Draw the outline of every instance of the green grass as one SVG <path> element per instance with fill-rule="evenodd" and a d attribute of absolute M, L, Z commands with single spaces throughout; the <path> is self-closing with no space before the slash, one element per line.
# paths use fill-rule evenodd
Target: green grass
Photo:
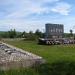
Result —
<path fill-rule="evenodd" d="M 75 45 L 56 45 L 52 46 L 44 45 L 38 45 L 37 42 L 33 41 L 6 41 L 6 43 L 10 44 L 23 49 L 27 51 L 31 52 L 43 57 L 48 63 L 53 63 L 53 62 L 62 60 L 65 61 L 63 60 L 68 61 L 75 61 Z"/>
<path fill-rule="evenodd" d="M 38 45 L 37 42 L 33 41 L 18 41 L 20 40 L 14 41 L 9 41 L 11 40 L 7 41 L 4 41 L 7 43 L 23 49 L 27 51 L 31 52 L 43 57 L 43 59 L 47 60 L 46 61 L 46 64 L 41 65 L 34 68 L 28 69 L 29 70 L 23 69 L 22 70 L 18 72 L 18 69 L 15 74 L 15 71 L 9 72 L 8 70 L 5 75 L 75 75 L 75 45 L 56 45 L 52 46 L 44 45 Z M 12 74 L 7 74 L 9 73 L 12 72 L 10 73 Z"/>

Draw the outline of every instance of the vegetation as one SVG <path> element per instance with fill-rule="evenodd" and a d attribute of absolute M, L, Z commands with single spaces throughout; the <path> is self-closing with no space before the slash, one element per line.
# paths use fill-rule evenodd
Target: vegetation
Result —
<path fill-rule="evenodd" d="M 45 37 L 45 33 L 41 32 L 38 28 L 34 33 L 31 31 L 27 32 L 23 31 L 25 32 L 19 32 L 14 29 L 9 30 L 11 31 L 1 32 L 0 33 L 0 38 L 25 38 L 25 40 L 35 40 L 39 38 L 44 38 Z M 65 38 L 69 37 L 67 38 L 71 37 L 74 37 L 75 39 L 75 33 L 74 35 L 72 30 L 70 30 L 70 33 L 64 33 L 63 36 Z"/>
<path fill-rule="evenodd" d="M 5 31 L 0 31 L 0 38 L 17 38 L 15 37 L 19 38 L 21 34 L 21 32 L 16 32 L 15 28 L 13 31 L 12 29 L 9 31 L 7 31 L 3 32 Z"/>
<path fill-rule="evenodd" d="M 75 45 L 70 45 L 72 44 L 68 45 L 53 45 L 49 46 L 45 45 L 38 45 L 37 42 L 33 41 L 21 41 L 17 40 L 15 41 L 4 41 L 7 43 L 11 44 L 15 46 L 23 49 L 36 54 L 43 57 L 48 63 L 52 63 L 56 61 L 63 60 L 64 62 L 64 60 L 69 61 L 72 60 L 70 61 L 75 61 L 74 58 L 75 60 Z"/>
<path fill-rule="evenodd" d="M 6 75 L 10 75 L 8 74 L 13 75 L 18 75 L 16 74 L 21 75 L 75 75 L 75 45 L 57 45 L 51 46 L 41 45 L 37 45 L 37 42 L 33 41 L 18 41 L 20 40 L 14 41 L 12 41 L 8 40 L 10 41 L 5 41 L 5 42 L 15 46 L 23 49 L 36 54 L 43 57 L 46 61 L 46 63 L 38 66 L 37 67 L 33 67 L 29 69 L 25 69 L 17 70 L 16 72 L 13 70 L 9 71 L 5 71 Z"/>
<path fill-rule="evenodd" d="M 0 32 L 0 38 L 25 38 L 25 40 L 35 40 L 39 38 L 44 38 L 44 33 L 40 32 L 42 31 L 37 30 L 33 33 L 32 31 L 28 32 L 28 33 L 24 31 L 25 32 L 18 32 L 14 29 L 9 30 L 11 31 L 4 32 Z"/>
<path fill-rule="evenodd" d="M 37 67 L 28 68 L 24 68 L 11 70 L 5 71 L 0 70 L 0 75 L 75 75 L 75 45 L 56 45 L 52 46 L 51 44 L 51 46 L 43 45 L 38 45 L 36 40 L 35 42 L 36 38 L 37 39 L 41 37 L 41 38 L 45 36 L 46 35 L 38 30 L 34 31 L 36 32 L 34 33 L 31 31 L 28 33 L 24 31 L 25 32 L 18 32 L 14 29 L 15 30 L 11 30 L 6 32 L 0 32 L 0 38 L 14 38 L 14 39 L 14 40 L 9 41 L 11 40 L 10 39 L 6 40 L 3 41 L 7 43 L 23 49 L 36 54 L 43 57 L 44 60 L 45 58 L 46 62 L 46 63 L 41 65 L 35 66 Z M 64 37 L 70 37 L 72 33 L 72 32 L 70 33 L 66 33 L 65 32 Z M 16 38 L 26 38 L 22 40 L 16 40 L 15 39 Z"/>
<path fill-rule="evenodd" d="M 70 30 L 70 34 L 72 37 L 73 33 L 73 30 Z"/>

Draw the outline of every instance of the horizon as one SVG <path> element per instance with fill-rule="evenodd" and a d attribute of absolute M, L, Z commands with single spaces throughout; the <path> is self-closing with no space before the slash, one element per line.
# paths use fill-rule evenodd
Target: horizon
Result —
<path fill-rule="evenodd" d="M 43 32 L 45 31 L 45 24 L 47 23 L 62 24 L 64 25 L 64 31 L 65 33 L 69 33 L 69 30 L 72 29 L 75 34 L 75 13 L 74 15 L 75 11 L 75 1 L 65 0 L 67 1 L 63 0 L 35 0 L 37 1 L 33 0 L 3 0 L 1 1 L 0 2 L 0 8 L 1 6 L 0 11 L 0 31 L 9 31 L 11 29 L 16 29 L 16 30 L 21 32 L 26 31 L 26 32 L 33 31 L 33 32 L 38 29 Z"/>

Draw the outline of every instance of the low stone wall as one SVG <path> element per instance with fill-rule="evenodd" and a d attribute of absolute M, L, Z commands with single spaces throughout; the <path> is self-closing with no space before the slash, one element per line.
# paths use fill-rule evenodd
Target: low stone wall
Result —
<path fill-rule="evenodd" d="M 18 68 L 20 68 L 24 67 L 22 68 L 26 67 L 25 68 L 34 66 L 44 63 L 44 62 L 43 58 L 32 53 L 30 53 L 21 49 L 15 47 L 2 42 L 1 41 L 0 48 L 0 69 L 6 70 L 11 69 Z"/>

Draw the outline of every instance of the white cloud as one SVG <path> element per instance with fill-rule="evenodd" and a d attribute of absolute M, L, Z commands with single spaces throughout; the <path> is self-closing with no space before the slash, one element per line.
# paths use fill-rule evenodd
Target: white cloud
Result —
<path fill-rule="evenodd" d="M 14 10 L 11 13 L 9 13 L 9 15 L 6 16 L 6 18 L 20 18 L 20 17 L 25 17 L 28 16 L 28 15 L 36 13 L 35 14 L 38 14 L 39 15 L 39 14 L 48 13 L 50 12 L 50 7 L 43 7 L 44 4 L 46 4 L 46 3 L 53 3 L 53 2 L 58 2 L 59 0 L 36 0 L 36 1 L 35 0 L 10 0 L 10 1 L 6 0 L 6 1 L 4 0 L 2 1 L 2 4 L 4 2 L 5 4 L 10 4 L 13 5 L 13 8 L 11 8 L 10 10 L 7 10 L 7 11 L 11 11 L 14 8 Z M 5 1 L 5 2 L 4 1 Z"/>
<path fill-rule="evenodd" d="M 41 15 L 38 19 L 34 20 L 36 19 L 32 20 L 32 18 L 28 15 L 35 14 L 40 15 L 44 13 L 49 14 L 53 11 L 53 12 L 60 13 L 62 15 L 68 15 L 70 11 L 71 7 L 68 3 L 63 2 L 62 4 L 60 1 L 61 0 L 2 0 L 2 1 L 0 0 L 0 5 L 5 5 L 9 7 L 7 9 L 5 6 L 5 10 L 7 10 L 4 12 L 9 14 L 6 14 L 2 20 L 0 20 L 0 26 L 2 26 L 2 24 L 5 28 L 5 25 L 7 30 L 7 28 L 9 29 L 14 28 L 19 31 L 25 31 L 23 30 L 27 31 L 31 30 L 35 31 L 37 29 L 43 30 L 45 26 L 46 21 L 47 22 L 51 22 L 55 23 L 57 21 L 53 21 L 57 19 L 51 19 L 51 17 L 47 17 L 52 15 L 49 15 L 47 16 L 46 14 L 46 18 L 41 18 Z M 52 5 L 54 6 L 48 5 L 50 6 L 43 6 L 47 3 L 51 4 L 53 3 L 54 5 L 54 2 L 56 6 Z M 36 16 L 32 16 L 33 18 Z M 58 21 L 59 23 L 59 18 Z M 12 5 L 12 9 L 11 7 Z M 43 16 L 45 16 L 44 14 Z M 55 16 L 57 16 L 56 14 Z M 11 13 L 8 13 L 9 12 Z"/>
<path fill-rule="evenodd" d="M 67 3 L 63 2 L 60 2 L 60 0 L 35 0 L 37 1 L 33 0 L 2 0 L 1 2 L 0 0 L 0 6 L 1 4 L 5 5 L 3 4 L 8 5 L 10 5 L 9 8 L 8 10 L 7 8 L 7 13 L 8 11 L 12 11 L 12 12 L 8 14 L 5 18 L 15 18 L 19 19 L 20 17 L 23 18 L 21 17 L 26 17 L 31 14 L 35 14 L 34 13 L 38 15 L 41 14 L 46 13 L 50 13 L 51 11 L 59 13 L 63 15 L 68 15 L 70 11 L 71 6 Z M 57 2 L 55 4 L 57 5 L 53 7 L 54 6 L 46 6 L 48 7 L 43 6 L 44 4 L 49 3 L 52 3 Z M 10 8 L 11 5 L 12 5 L 14 7 Z"/>
<path fill-rule="evenodd" d="M 5 30 L 16 29 L 18 31 L 24 31 L 29 32 L 30 30 L 34 32 L 37 28 L 38 29 L 42 31 L 43 31 L 44 28 L 45 30 L 44 24 L 45 26 L 45 22 L 41 23 L 43 22 L 37 21 L 33 21 L 19 20 L 4 20 L 2 21 L 1 19 L 0 24 L 0 30 L 4 29 L 5 32 Z"/>
<path fill-rule="evenodd" d="M 60 0 L 35 0 L 37 1 L 33 0 L 10 0 L 9 3 L 11 3 L 15 6 L 11 9 L 8 11 L 10 11 L 14 8 L 15 9 L 4 18 L 11 19 L 19 19 L 23 17 L 27 17 L 28 16 L 29 18 L 29 15 L 33 14 L 42 15 L 40 14 L 47 13 L 45 14 L 49 13 L 47 14 L 51 13 L 51 11 L 58 13 L 62 15 L 68 15 L 70 11 L 71 6 L 67 3 L 63 2 L 60 2 Z M 54 6 L 50 6 L 44 7 L 43 5 L 47 3 L 53 3 L 56 2 L 57 3 L 56 6 L 52 7 Z M 9 2 L 7 2 L 7 3 L 8 3 Z M 7 0 L 6 0 L 6 1 L 7 1 Z"/>
<path fill-rule="evenodd" d="M 60 0 L 35 0 L 37 1 L 33 0 L 32 1 L 33 1 L 41 3 L 45 3 L 50 2 L 48 3 L 58 2 Z M 31 0 L 30 0 L 30 1 L 31 1 Z"/>
<path fill-rule="evenodd" d="M 62 15 L 69 15 L 69 13 L 71 10 L 71 5 L 67 3 L 63 2 L 60 2 L 56 4 L 56 6 L 51 9 L 53 12 L 60 13 Z"/>

